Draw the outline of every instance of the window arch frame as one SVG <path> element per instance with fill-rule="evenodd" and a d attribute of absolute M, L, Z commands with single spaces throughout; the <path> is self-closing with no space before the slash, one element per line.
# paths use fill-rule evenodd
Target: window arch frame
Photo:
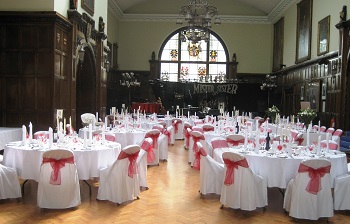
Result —
<path fill-rule="evenodd" d="M 206 68 L 206 76 L 209 76 L 210 71 L 209 66 L 209 65 L 214 64 L 225 64 L 226 66 L 225 78 L 228 79 L 229 75 L 229 67 L 230 63 L 229 58 L 229 53 L 226 45 L 222 38 L 215 32 L 213 30 L 209 29 L 208 30 L 210 35 L 209 36 L 213 35 L 220 43 L 225 53 L 225 62 L 213 62 L 209 60 L 210 48 L 210 38 L 209 41 L 204 43 L 207 45 L 207 49 L 205 57 L 206 57 L 206 60 L 200 61 L 182 61 L 181 58 L 181 47 L 183 43 L 179 37 L 178 40 L 178 49 L 179 55 L 178 60 L 174 61 L 170 60 L 161 60 L 164 49 L 164 48 L 171 38 L 176 34 L 180 35 L 181 32 L 190 28 L 187 26 L 178 29 L 169 34 L 165 39 L 161 45 L 158 53 L 159 69 L 159 77 L 157 77 L 161 80 L 162 73 L 161 69 L 162 65 L 162 63 L 170 63 L 177 64 L 177 82 L 181 81 L 180 78 L 181 63 L 197 64 L 199 63 L 204 64 L 205 64 Z"/>

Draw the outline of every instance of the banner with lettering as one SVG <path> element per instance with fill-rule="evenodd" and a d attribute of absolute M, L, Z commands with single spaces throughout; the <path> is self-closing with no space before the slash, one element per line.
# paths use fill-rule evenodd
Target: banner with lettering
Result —
<path fill-rule="evenodd" d="M 192 94 L 209 93 L 210 93 L 214 95 L 216 94 L 223 93 L 232 94 L 236 94 L 238 89 L 238 84 L 228 83 L 226 84 L 194 84 L 194 93 Z"/>

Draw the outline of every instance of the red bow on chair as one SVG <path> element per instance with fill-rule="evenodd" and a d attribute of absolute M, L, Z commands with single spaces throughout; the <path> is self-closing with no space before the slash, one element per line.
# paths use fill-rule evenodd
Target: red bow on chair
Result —
<path fill-rule="evenodd" d="M 185 144 L 188 149 L 189 145 L 190 132 L 187 131 L 187 128 L 184 129 L 185 140 Z"/>
<path fill-rule="evenodd" d="M 146 138 L 150 137 L 153 141 L 153 148 L 158 148 L 158 140 L 160 133 L 158 133 L 152 134 L 148 133 L 145 135 L 145 139 Z"/>
<path fill-rule="evenodd" d="M 205 140 L 204 136 L 202 135 L 198 137 L 194 136 L 192 136 L 193 140 L 193 150 L 195 153 L 198 149 L 197 146 L 197 142 L 199 142 L 201 140 Z"/>
<path fill-rule="evenodd" d="M 150 163 L 154 162 L 154 161 L 156 158 L 155 154 L 153 150 L 153 146 L 147 141 L 143 141 L 142 145 L 140 146 L 141 148 L 142 149 L 146 151 L 147 151 L 147 162 Z"/>
<path fill-rule="evenodd" d="M 203 131 L 205 132 L 214 131 L 214 127 L 203 127 Z"/>
<path fill-rule="evenodd" d="M 136 162 L 139 152 L 138 152 L 131 154 L 129 154 L 125 153 L 127 152 L 121 151 L 118 157 L 118 160 L 125 159 L 123 158 L 128 158 L 130 163 L 129 162 L 128 171 L 128 176 L 132 178 L 133 178 L 133 174 L 137 174 L 137 166 Z"/>
<path fill-rule="evenodd" d="M 304 172 L 308 172 L 309 174 L 310 180 L 306 188 L 307 191 L 312 194 L 316 194 L 315 195 L 322 189 L 321 184 L 321 177 L 323 177 L 326 173 L 330 173 L 330 170 L 331 166 L 321 167 L 317 169 L 314 169 L 303 164 L 300 164 L 298 171 L 300 173 Z"/>
<path fill-rule="evenodd" d="M 170 132 L 165 128 L 164 127 L 163 134 L 167 136 L 168 140 L 168 145 L 170 145 L 171 139 L 171 132 Z"/>
<path fill-rule="evenodd" d="M 175 133 L 179 132 L 178 131 L 178 125 L 182 123 L 182 121 L 180 120 L 173 120 L 172 122 L 172 126 L 174 126 Z"/>
<path fill-rule="evenodd" d="M 74 157 L 70 157 L 57 160 L 53 158 L 45 158 L 44 156 L 42 163 L 42 164 L 49 163 L 50 163 L 51 166 L 53 170 L 52 170 L 49 183 L 53 185 L 61 185 L 61 174 L 60 169 L 64 167 L 66 163 L 73 164 L 74 164 Z"/>
<path fill-rule="evenodd" d="M 249 168 L 249 166 L 245 158 L 241 160 L 235 162 L 231 160 L 224 158 L 224 162 L 226 165 L 227 169 L 225 178 L 224 183 L 224 184 L 228 186 L 234 183 L 234 168 L 237 169 L 238 169 L 238 166 L 245 167 L 245 168 Z"/>
<path fill-rule="evenodd" d="M 195 159 L 193 164 L 193 168 L 197 170 L 200 170 L 200 158 L 201 154 L 203 156 L 207 156 L 207 154 L 204 148 L 202 147 L 198 149 L 195 153 Z"/>
<path fill-rule="evenodd" d="M 226 141 L 230 144 L 234 146 L 238 146 L 240 143 L 244 144 L 244 139 L 238 140 L 233 140 L 229 138 L 227 138 Z"/>

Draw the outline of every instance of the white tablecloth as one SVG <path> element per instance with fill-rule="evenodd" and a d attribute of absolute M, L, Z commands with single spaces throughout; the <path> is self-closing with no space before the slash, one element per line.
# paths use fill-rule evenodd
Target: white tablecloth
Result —
<path fill-rule="evenodd" d="M 121 148 L 120 144 L 113 142 L 109 142 L 103 145 L 97 142 L 95 146 L 84 148 L 81 142 L 77 143 L 72 143 L 65 146 L 58 146 L 55 142 L 52 149 L 70 149 L 74 152 L 74 157 L 78 172 L 79 179 L 83 180 L 87 180 L 94 177 L 99 177 L 99 170 L 113 164 L 120 152 Z M 49 149 L 40 146 L 37 144 L 28 144 L 22 147 L 20 141 L 18 142 L 10 142 L 5 148 L 3 165 L 16 168 L 18 176 L 23 179 L 32 179 L 38 181 L 43 153 Z"/>
<path fill-rule="evenodd" d="M 20 128 L 1 127 L 0 127 L 0 150 L 4 149 L 7 142 L 17 141 L 21 140 L 22 136 L 22 129 Z"/>
<path fill-rule="evenodd" d="M 282 157 L 284 158 L 274 155 L 270 155 L 265 152 L 267 151 L 260 151 L 258 155 L 254 152 L 250 152 L 245 155 L 249 165 L 253 172 L 263 177 L 266 182 L 268 187 L 274 187 L 285 188 L 290 180 L 293 179 L 299 167 L 301 161 L 311 157 L 304 156 Z M 338 151 L 336 156 L 333 152 L 325 156 L 331 161 L 331 169 L 330 173 L 331 177 L 331 186 L 334 187 L 334 181 L 335 177 L 347 173 L 347 161 L 346 154 Z M 234 151 L 238 152 L 244 148 L 242 147 L 238 147 L 236 148 L 229 148 L 215 149 L 213 153 L 214 155 L 214 160 L 223 163 L 222 154 L 227 151 Z"/>

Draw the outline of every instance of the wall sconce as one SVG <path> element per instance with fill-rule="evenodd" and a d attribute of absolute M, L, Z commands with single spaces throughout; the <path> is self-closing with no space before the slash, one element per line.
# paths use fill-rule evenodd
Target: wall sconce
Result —
<path fill-rule="evenodd" d="M 78 49 L 79 61 L 82 63 L 84 61 L 85 51 L 83 46 L 82 44 L 79 50 Z"/>

